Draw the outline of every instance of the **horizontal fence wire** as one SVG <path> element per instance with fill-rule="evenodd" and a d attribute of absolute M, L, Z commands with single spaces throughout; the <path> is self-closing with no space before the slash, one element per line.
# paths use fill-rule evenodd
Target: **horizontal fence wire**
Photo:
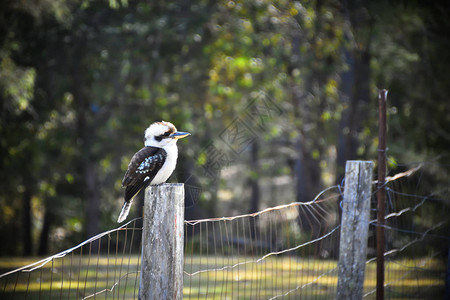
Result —
<path fill-rule="evenodd" d="M 287 297 L 294 299 L 298 299 L 315 295 L 326 298 L 334 298 L 336 293 L 337 275 L 337 263 L 340 225 L 339 216 L 339 200 L 341 193 L 338 185 L 322 191 L 313 201 L 301 203 L 297 202 L 266 209 L 256 213 L 238 216 L 186 221 L 185 236 L 184 299 L 274 299 Z"/>
<path fill-rule="evenodd" d="M 326 188 L 310 202 L 297 202 L 264 209 L 258 212 L 236 216 L 185 221 L 184 252 L 184 277 L 183 298 L 188 299 L 335 299 L 337 286 L 341 203 L 344 184 Z M 427 182 L 436 174 L 426 168 L 431 165 L 419 165 L 414 168 L 386 178 L 387 200 L 385 222 L 386 247 L 385 256 L 385 299 L 411 298 L 438 299 L 443 297 L 445 281 L 445 261 L 449 244 L 448 229 L 449 187 Z M 142 232 L 142 220 L 137 218 L 117 228 L 98 235 L 70 249 L 20 268 L 10 271 L 24 261 L 18 259 L 0 260 L 0 299 L 137 299 L 139 286 Z M 371 221 L 369 220 L 369 237 L 364 288 L 364 299 L 374 299 L 376 282 L 375 233 L 376 225 L 376 200 L 373 196 Z M 373 194 L 377 193 L 375 180 Z"/>
<path fill-rule="evenodd" d="M 449 196 L 449 187 L 447 183 L 440 184 L 436 182 L 430 183 L 436 175 L 436 167 L 441 172 L 448 172 L 448 167 L 436 164 L 418 164 L 418 166 L 408 171 L 400 173 L 404 176 L 393 176 L 394 180 L 388 180 L 385 186 L 386 192 L 385 239 L 386 243 L 384 255 L 385 261 L 385 299 L 410 299 L 414 298 L 427 299 L 444 299 L 446 263 L 449 243 L 449 223 L 448 212 L 450 201 Z M 366 272 L 364 290 L 364 299 L 376 299 L 376 259 L 375 255 L 376 243 L 375 233 L 377 224 L 376 217 L 376 210 L 374 209 L 370 223 L 368 258 L 366 262 Z M 372 207 L 376 209 L 376 200 L 373 196 Z"/>
<path fill-rule="evenodd" d="M 137 299 L 137 293 L 139 281 L 142 227 L 140 219 L 135 219 L 119 227 L 100 234 L 72 248 L 18 269 L 4 273 L 2 272 L 9 267 L 7 263 L 1 263 L 0 292 L 1 299 L 88 299 L 92 298 L 101 299 Z M 8 264 L 14 267 L 14 259 Z"/>

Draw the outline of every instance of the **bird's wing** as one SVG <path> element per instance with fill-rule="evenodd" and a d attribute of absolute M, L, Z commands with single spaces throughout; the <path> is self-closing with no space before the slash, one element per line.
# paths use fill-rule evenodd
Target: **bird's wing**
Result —
<path fill-rule="evenodd" d="M 130 201 L 140 190 L 151 182 L 164 163 L 166 159 L 167 154 L 165 150 L 161 148 L 147 146 L 138 151 L 132 158 L 129 164 L 121 185 L 126 188 L 125 195 L 125 201 Z"/>

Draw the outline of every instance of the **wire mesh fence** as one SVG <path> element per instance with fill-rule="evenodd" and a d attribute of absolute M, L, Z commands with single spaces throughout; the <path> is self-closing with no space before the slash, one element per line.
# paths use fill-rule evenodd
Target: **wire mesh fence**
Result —
<path fill-rule="evenodd" d="M 230 217 L 185 221 L 184 277 L 183 298 L 188 299 L 335 299 L 338 272 L 337 267 L 339 244 L 342 186 L 338 185 L 326 189 L 310 202 L 289 204 L 265 209 L 256 213 Z M 387 185 L 388 199 L 386 212 L 385 299 L 410 298 L 434 299 L 443 297 L 445 281 L 446 259 L 449 244 L 448 227 L 449 186 L 429 182 L 432 172 L 427 165 L 389 178 Z M 137 299 L 139 286 L 142 230 L 141 220 L 135 219 L 116 229 L 105 232 L 65 251 L 12 271 L 21 260 L 0 260 L 0 299 Z M 369 246 L 366 267 L 364 290 L 364 299 L 375 299 L 376 271 L 375 250 L 376 206 L 372 205 L 373 214 L 369 223 Z"/>
<path fill-rule="evenodd" d="M 136 299 L 139 281 L 141 238 L 142 228 L 139 224 L 139 220 L 135 219 L 116 229 L 102 233 L 70 249 L 15 270 L 2 274 L 0 278 L 0 291 L 1 299 L 79 299 L 100 298 Z M 16 265 L 14 261 L 1 262 L 1 270 Z"/>
<path fill-rule="evenodd" d="M 442 176 L 449 171 L 449 166 L 435 163 L 420 163 L 414 168 L 390 178 L 386 185 L 387 197 L 385 223 L 385 236 L 386 244 L 384 256 L 385 260 L 385 299 L 409 299 L 413 298 L 428 299 L 443 299 L 444 295 L 446 264 L 449 246 L 449 226 L 450 186 L 445 182 L 439 182 L 439 178 L 448 178 L 448 175 Z M 372 236 L 369 240 L 369 252 L 366 266 L 365 289 L 365 299 L 375 299 L 376 261 L 375 255 L 376 239 L 374 235 L 376 226 L 376 210 L 374 208 L 369 229 Z M 376 207 L 376 201 L 373 197 L 372 208 Z"/>
<path fill-rule="evenodd" d="M 273 299 L 284 296 L 296 298 L 302 295 L 309 294 L 311 289 L 315 290 L 313 294 L 331 298 L 335 295 L 337 279 L 337 268 L 336 259 L 339 243 L 339 188 L 333 187 L 324 191 L 312 201 L 307 203 L 294 203 L 267 209 L 257 213 L 227 218 L 186 221 L 184 298 L 189 299 L 207 298 L 220 299 Z"/>

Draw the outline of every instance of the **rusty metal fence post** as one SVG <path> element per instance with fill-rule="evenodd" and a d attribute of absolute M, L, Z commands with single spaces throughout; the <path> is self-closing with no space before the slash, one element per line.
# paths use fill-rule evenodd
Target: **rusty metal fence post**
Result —
<path fill-rule="evenodd" d="M 378 139 L 378 167 L 377 200 L 377 226 L 376 231 L 377 253 L 377 272 L 376 295 L 376 299 L 380 300 L 384 299 L 384 262 L 385 240 L 384 232 L 385 218 L 385 206 L 386 192 L 385 187 L 386 165 L 386 144 L 387 122 L 386 104 L 388 91 L 383 89 L 379 91 L 378 97 L 379 107 L 379 121 L 378 128 L 379 126 Z"/>

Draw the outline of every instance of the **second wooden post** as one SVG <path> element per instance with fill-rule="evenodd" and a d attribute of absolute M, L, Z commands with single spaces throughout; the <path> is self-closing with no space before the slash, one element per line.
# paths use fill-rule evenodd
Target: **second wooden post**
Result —
<path fill-rule="evenodd" d="M 370 214 L 370 207 L 372 179 L 373 162 L 367 161 L 347 161 L 346 166 L 344 195 L 342 209 L 342 214 L 338 271 L 338 276 L 337 299 L 343 299 L 347 300 L 356 299 L 361 299 L 362 295 L 366 260 L 366 254 Z"/>

